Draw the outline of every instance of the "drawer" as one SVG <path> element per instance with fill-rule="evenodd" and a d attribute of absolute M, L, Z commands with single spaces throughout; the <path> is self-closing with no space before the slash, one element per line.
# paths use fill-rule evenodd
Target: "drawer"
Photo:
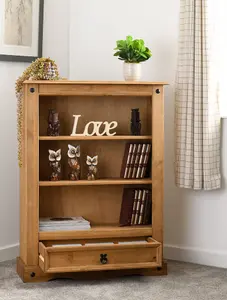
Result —
<path fill-rule="evenodd" d="M 45 246 L 45 244 L 41 242 L 39 244 L 39 264 L 42 270 L 47 273 L 72 272 L 104 270 L 130 269 L 160 267 L 162 266 L 162 245 L 158 242 L 151 238 L 148 238 L 143 241 L 128 241 L 101 243 L 87 243 L 83 245 L 78 244 L 74 245 L 59 245 Z"/>

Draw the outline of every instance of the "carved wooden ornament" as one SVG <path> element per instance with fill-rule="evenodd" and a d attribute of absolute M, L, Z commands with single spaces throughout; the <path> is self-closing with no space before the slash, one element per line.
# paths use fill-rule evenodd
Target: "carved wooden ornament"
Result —
<path fill-rule="evenodd" d="M 106 135 L 108 136 L 112 136 L 116 135 L 116 132 L 109 133 L 111 132 L 109 131 L 115 129 L 118 125 L 119 124 L 115 121 L 110 122 L 110 123 L 106 121 L 102 122 L 98 121 L 91 121 L 88 123 L 86 125 L 82 134 L 76 134 L 78 122 L 81 115 L 73 115 L 74 119 L 74 123 L 72 132 L 71 136 L 91 136 L 95 135 L 100 136 Z M 105 129 L 101 132 L 100 133 L 100 128 L 102 124 L 105 125 Z"/>

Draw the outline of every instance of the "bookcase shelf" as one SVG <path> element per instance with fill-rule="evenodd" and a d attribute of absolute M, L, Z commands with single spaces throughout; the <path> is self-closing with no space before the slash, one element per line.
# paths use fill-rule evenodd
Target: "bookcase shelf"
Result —
<path fill-rule="evenodd" d="M 141 236 L 139 237 L 148 236 L 152 236 L 152 226 L 148 225 L 132 226 L 119 227 L 119 225 L 109 225 L 105 226 L 101 225 L 93 225 L 91 229 L 87 230 L 67 231 L 43 232 L 39 232 L 39 240 L 65 240 L 82 239 L 97 238 L 101 238 L 132 237 L 136 237 Z"/>
<path fill-rule="evenodd" d="M 65 81 L 24 81 L 22 131 L 22 166 L 20 170 L 20 256 L 17 263 L 17 271 L 24 282 L 38 282 L 66 276 L 65 272 L 76 273 L 86 272 L 85 277 L 90 271 L 121 270 L 121 276 L 126 269 L 128 274 L 157 275 L 167 274 L 166 265 L 163 260 L 163 188 L 164 128 L 164 83 L 153 82 L 80 82 L 63 80 Z M 91 229 L 67 231 L 38 231 L 43 225 L 38 220 L 46 218 L 55 222 L 64 218 L 81 216 L 91 224 Z M 74 114 L 81 115 L 77 125 L 76 133 L 82 133 L 89 122 L 117 122 L 116 136 L 70 136 L 74 125 Z M 129 204 L 128 198 L 124 196 L 126 190 L 137 190 L 139 196 L 129 200 L 144 201 L 145 191 L 149 191 L 149 206 L 143 205 L 150 216 L 150 220 L 143 217 L 138 203 L 136 207 L 136 214 L 141 220 L 133 222 L 132 215 L 126 214 L 127 224 L 121 223 L 121 213 L 124 209 L 123 203 Z M 63 180 L 69 178 L 70 170 L 68 158 L 68 144 L 80 147 L 81 180 L 75 181 Z M 48 159 L 49 150 L 56 151 L 61 148 L 61 181 L 49 181 L 51 170 Z M 60 136 L 46 136 L 48 125 L 48 109 L 53 109 L 59 114 L 60 126 Z M 128 148 L 133 148 L 132 156 L 141 157 L 138 163 L 130 163 L 130 171 L 128 177 L 140 176 L 146 178 L 124 179 L 122 173 Z M 139 108 L 141 123 L 141 136 L 131 136 L 131 109 Z M 87 155 L 93 157 L 98 155 L 97 180 L 87 180 L 88 170 L 86 163 Z M 121 225 L 136 224 L 141 223 L 150 225 L 122 226 Z M 149 145 L 146 155 L 143 149 L 145 144 Z M 64 227 L 67 222 L 60 228 L 82 228 L 84 227 Z M 60 229 L 56 222 L 54 228 Z M 149 159 L 142 161 L 143 156 Z M 141 168 L 145 168 L 141 174 Z"/>
<path fill-rule="evenodd" d="M 123 136 L 40 136 L 39 139 L 41 141 L 87 141 L 119 141 L 117 140 L 122 141 L 129 140 L 133 141 L 150 140 L 152 139 L 152 136 L 148 135 L 135 136 L 129 135 L 125 135 L 127 136 L 121 135 Z"/>
<path fill-rule="evenodd" d="M 93 181 L 91 180 L 85 180 L 71 181 L 67 180 L 55 181 L 41 181 L 39 182 L 39 186 L 65 186 L 85 186 L 108 185 L 141 185 L 152 184 L 152 180 L 150 179 L 98 179 Z"/>

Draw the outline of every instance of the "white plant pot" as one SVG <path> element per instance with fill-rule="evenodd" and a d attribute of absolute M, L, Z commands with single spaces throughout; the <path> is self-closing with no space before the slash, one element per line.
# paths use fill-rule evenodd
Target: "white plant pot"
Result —
<path fill-rule="evenodd" d="M 139 63 L 128 63 L 124 62 L 123 68 L 124 72 L 124 77 L 126 81 L 139 81 L 141 77 L 141 64 Z"/>

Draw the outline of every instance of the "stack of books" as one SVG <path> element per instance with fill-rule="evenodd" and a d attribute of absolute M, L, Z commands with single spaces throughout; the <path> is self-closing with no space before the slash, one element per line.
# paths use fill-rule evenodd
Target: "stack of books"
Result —
<path fill-rule="evenodd" d="M 86 230 L 91 228 L 90 223 L 90 222 L 84 219 L 84 218 L 80 216 L 78 217 L 63 217 L 51 218 L 53 217 L 47 218 L 40 218 L 39 223 L 39 231 L 61 231 L 80 230 Z"/>
<path fill-rule="evenodd" d="M 138 178 L 145 178 L 149 169 L 150 162 L 151 144 L 149 143 L 138 144 L 138 143 L 133 144 L 131 143 L 127 143 L 125 149 L 122 165 L 120 177 L 123 178 L 127 179 Z"/>
<path fill-rule="evenodd" d="M 122 201 L 120 217 L 120 226 L 141 225 L 147 225 L 152 224 L 152 209 L 151 190 L 149 189 L 141 189 L 125 188 L 123 192 L 123 196 Z"/>

